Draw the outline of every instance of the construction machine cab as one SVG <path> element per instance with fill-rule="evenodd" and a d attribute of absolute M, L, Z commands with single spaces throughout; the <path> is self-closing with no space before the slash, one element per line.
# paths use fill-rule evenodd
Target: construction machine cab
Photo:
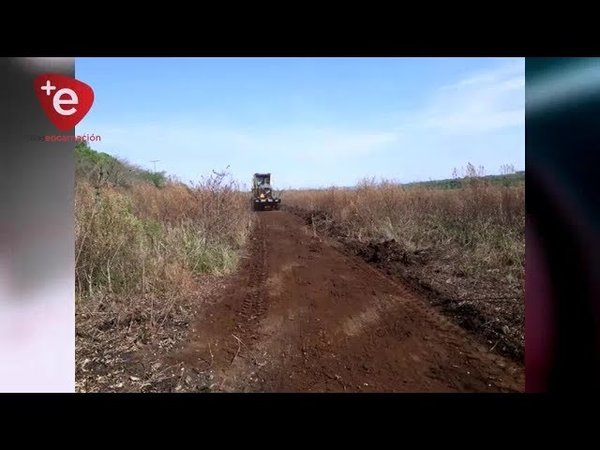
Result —
<path fill-rule="evenodd" d="M 262 187 L 271 185 L 270 184 L 270 175 L 269 173 L 263 174 L 256 173 L 255 175 L 254 173 L 255 184 Z"/>
<path fill-rule="evenodd" d="M 279 209 L 280 199 L 274 196 L 273 189 L 271 185 L 271 173 L 255 173 L 252 182 L 252 197 L 251 201 L 254 210 Z"/>

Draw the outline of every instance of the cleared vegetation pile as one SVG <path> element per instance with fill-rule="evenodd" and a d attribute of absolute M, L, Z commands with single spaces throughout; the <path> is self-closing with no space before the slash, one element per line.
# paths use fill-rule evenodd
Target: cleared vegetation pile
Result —
<path fill-rule="evenodd" d="M 80 142 L 76 148 L 75 228 L 78 368 L 80 377 L 87 371 L 96 374 L 115 366 L 120 354 L 137 350 L 148 344 L 168 347 L 174 343 L 186 327 L 193 308 L 201 295 L 203 280 L 233 270 L 236 266 L 242 246 L 251 228 L 252 216 L 248 207 L 248 198 L 226 174 L 214 173 L 192 187 L 165 177 L 164 173 L 146 171 L 104 153 L 97 152 Z"/>
<path fill-rule="evenodd" d="M 433 302 L 455 317 L 464 327 L 484 335 L 491 347 L 521 360 L 524 346 L 523 323 L 524 310 L 523 299 L 525 236 L 525 193 L 523 173 L 492 177 L 480 177 L 470 165 L 465 177 L 447 181 L 406 185 L 389 182 L 362 181 L 356 188 L 337 188 L 285 192 L 283 203 L 305 217 L 317 232 L 324 232 L 340 240 L 346 248 L 390 272 L 401 276 L 426 292 Z"/>

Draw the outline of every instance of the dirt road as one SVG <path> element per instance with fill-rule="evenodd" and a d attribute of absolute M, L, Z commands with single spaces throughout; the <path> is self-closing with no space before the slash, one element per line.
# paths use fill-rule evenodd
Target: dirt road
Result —
<path fill-rule="evenodd" d="M 258 213 L 257 225 L 241 267 L 221 297 L 205 308 L 192 330 L 190 339 L 183 350 L 172 356 L 172 362 L 180 362 L 197 372 L 210 373 L 211 391 L 292 392 L 492 392 L 523 391 L 524 372 L 521 366 L 491 352 L 476 339 L 444 317 L 431 306 L 397 281 L 387 278 L 363 261 L 346 255 L 318 236 L 297 217 L 284 211 Z"/>

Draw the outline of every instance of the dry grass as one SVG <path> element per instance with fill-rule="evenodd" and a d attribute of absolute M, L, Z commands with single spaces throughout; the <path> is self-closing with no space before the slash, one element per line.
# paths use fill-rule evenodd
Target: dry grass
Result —
<path fill-rule="evenodd" d="M 78 382 L 81 390 L 92 390 L 100 384 L 105 391 L 114 389 L 100 380 L 110 380 L 124 363 L 122 355 L 146 347 L 167 349 L 176 343 L 187 326 L 198 303 L 203 300 L 207 285 L 205 279 L 230 272 L 236 267 L 241 249 L 251 228 L 252 218 L 247 194 L 239 191 L 238 186 L 225 175 L 216 173 L 192 187 L 172 181 L 161 189 L 147 182 L 126 187 L 106 183 L 93 185 L 84 179 L 78 180 L 76 187 L 76 265 Z"/>
<path fill-rule="evenodd" d="M 509 271 L 514 279 L 523 279 L 524 243 L 524 186 L 493 186 L 474 180 L 473 184 L 465 189 L 448 189 L 406 188 L 394 183 L 365 181 L 354 190 L 332 188 L 324 190 L 286 192 L 285 201 L 287 205 L 300 207 L 317 214 L 323 214 L 334 222 L 343 236 L 363 242 L 388 240 L 395 239 L 411 251 L 435 247 L 446 251 L 459 250 L 461 267 L 469 273 L 475 273 L 485 269 L 502 268 Z"/>
<path fill-rule="evenodd" d="M 76 190 L 76 287 L 79 297 L 91 297 L 109 293 L 130 294 L 162 293 L 186 285 L 193 275 L 201 273 L 226 273 L 235 267 L 238 253 L 249 231 L 252 219 L 246 194 L 239 192 L 236 185 L 219 177 L 212 177 L 197 186 L 191 187 L 173 182 L 162 189 L 149 184 L 138 184 L 129 189 L 110 186 L 93 187 L 87 182 L 78 183 Z"/>
<path fill-rule="evenodd" d="M 477 316 L 477 325 L 470 316 L 467 328 L 482 328 L 491 345 L 497 344 L 508 353 L 522 358 L 523 344 L 523 316 L 525 195 L 524 184 L 509 186 L 493 185 L 478 177 L 467 178 L 466 187 L 458 189 L 442 189 L 423 187 L 404 187 L 396 183 L 365 180 L 353 189 L 328 188 L 323 190 L 287 191 L 283 200 L 286 205 L 301 212 L 321 231 L 331 234 L 355 250 L 371 246 L 368 257 L 388 264 L 397 263 L 399 273 L 416 281 L 443 297 L 448 307 Z M 396 262 L 388 249 L 376 247 L 383 242 L 393 245 L 398 256 Z"/>

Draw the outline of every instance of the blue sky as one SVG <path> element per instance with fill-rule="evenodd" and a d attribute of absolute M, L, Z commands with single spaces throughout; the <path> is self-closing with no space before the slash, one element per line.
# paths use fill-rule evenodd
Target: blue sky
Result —
<path fill-rule="evenodd" d="M 273 172 L 273 184 L 278 188 L 352 185 L 364 177 L 386 178 L 406 182 L 450 177 L 454 167 L 460 168 L 469 162 L 484 166 L 487 173 L 498 173 L 502 164 L 513 164 L 516 170 L 524 169 L 525 153 L 525 58 L 76 58 L 76 77 L 92 86 L 95 93 L 95 104 L 76 129 L 77 134 L 94 133 L 102 136 L 102 142 L 91 143 L 93 148 L 118 156 L 143 167 L 152 168 L 151 160 L 159 160 L 156 167 L 187 182 L 229 165 L 232 176 L 247 184 L 254 172 Z"/>

